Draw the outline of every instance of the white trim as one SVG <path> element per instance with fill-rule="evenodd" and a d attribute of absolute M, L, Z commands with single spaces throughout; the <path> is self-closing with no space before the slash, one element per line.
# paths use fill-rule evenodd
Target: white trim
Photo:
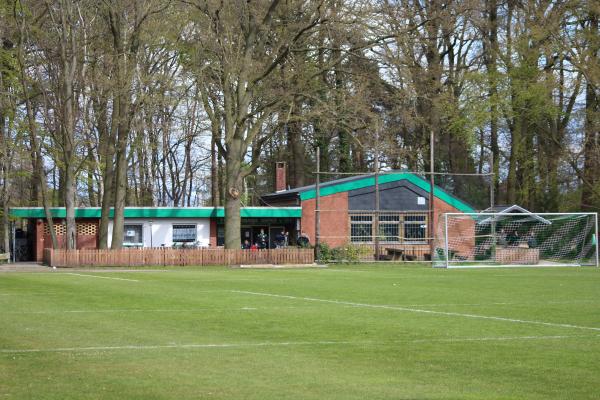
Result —
<path fill-rule="evenodd" d="M 523 214 L 524 215 L 528 215 L 534 218 L 547 225 L 551 225 L 551 222 L 539 216 L 541 213 L 534 213 L 519 206 L 515 204 L 499 212 L 482 213 L 478 213 L 478 215 L 505 216 L 511 216 Z M 491 223 L 491 218 L 487 218 L 477 223 L 479 224 L 484 224 Z M 515 210 L 520 211 L 517 213 L 511 212 Z"/>
<path fill-rule="evenodd" d="M 598 213 L 595 213 L 595 240 L 596 252 L 595 256 L 596 260 L 596 268 L 600 267 L 599 253 L 600 253 L 599 249 L 600 245 L 600 239 L 598 235 L 599 232 Z"/>

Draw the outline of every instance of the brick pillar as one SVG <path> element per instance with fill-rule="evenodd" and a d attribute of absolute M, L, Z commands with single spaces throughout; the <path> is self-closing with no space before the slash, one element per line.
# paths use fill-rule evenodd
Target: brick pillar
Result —
<path fill-rule="evenodd" d="M 277 162 L 276 165 L 276 175 L 275 190 L 278 191 L 283 191 L 287 189 L 286 172 L 286 163 L 284 162 Z"/>
<path fill-rule="evenodd" d="M 217 223 L 216 219 L 212 218 L 210 220 L 209 246 L 212 247 L 216 247 L 217 245 Z"/>

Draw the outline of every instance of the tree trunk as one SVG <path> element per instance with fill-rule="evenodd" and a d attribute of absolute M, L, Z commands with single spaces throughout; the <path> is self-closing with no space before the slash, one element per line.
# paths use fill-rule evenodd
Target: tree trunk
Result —
<path fill-rule="evenodd" d="M 45 215 L 49 228 L 51 239 L 52 248 L 57 249 L 58 243 L 54 226 L 52 213 L 51 213 L 46 192 L 46 177 L 44 172 L 43 159 L 41 155 L 41 145 L 38 141 L 38 136 L 37 127 L 29 93 L 25 72 L 26 67 L 23 60 L 22 48 L 19 46 L 17 59 L 19 64 L 20 79 L 21 87 L 24 93 L 27 119 L 31 144 L 32 158 L 37 161 L 34 163 L 35 173 L 38 179 L 38 183 Z M 21 21 L 20 33 L 22 38 L 24 35 L 24 21 Z"/>
<path fill-rule="evenodd" d="M 98 248 L 103 249 L 108 249 L 108 230 L 110 222 L 110 212 L 111 208 L 114 204 L 114 179 L 115 157 L 115 144 L 119 111 L 119 102 L 117 96 L 114 96 L 113 107 L 112 112 L 113 116 L 110 129 L 109 129 L 105 114 L 108 102 L 104 102 L 100 104 L 99 108 L 105 112 L 101 114 L 99 125 L 98 125 L 101 145 L 102 144 L 100 157 L 104 166 L 102 175 L 103 189 L 101 203 L 101 216 L 99 226 L 99 237 Z"/>
<path fill-rule="evenodd" d="M 8 204 L 9 200 L 7 195 L 8 187 L 8 172 L 9 168 L 8 163 L 8 136 L 5 121 L 5 117 L 2 109 L 0 109 L 0 181 L 3 182 L 0 193 L 0 198 L 2 205 L 2 233 L 3 231 L 1 246 L 4 252 L 8 252 L 10 248 L 10 227 L 8 215 L 9 213 L 9 208 Z M 2 78 L 0 75 L 0 83 L 2 83 Z"/>
<path fill-rule="evenodd" d="M 225 225 L 225 248 L 230 249 L 238 249 L 241 245 L 240 237 L 241 229 L 241 222 L 240 211 L 241 205 L 240 198 L 242 191 L 242 173 L 241 169 L 242 165 L 242 141 L 234 137 L 230 142 L 227 150 L 227 154 L 225 166 L 227 181 L 227 188 L 225 196 L 225 217 L 227 222 Z"/>
<path fill-rule="evenodd" d="M 126 106 L 127 100 L 120 96 L 120 111 L 118 117 L 118 133 L 117 138 L 115 182 L 114 194 L 115 196 L 112 239 L 111 248 L 116 249 L 122 248 L 124 236 L 124 209 L 126 204 L 128 163 L 127 160 L 128 124 L 126 120 L 128 117 L 128 107 Z"/>
<path fill-rule="evenodd" d="M 585 119 L 584 164 L 582 178 L 582 184 L 581 207 L 584 210 L 592 210 L 600 208 L 600 198 L 596 195 L 600 180 L 598 177 L 598 171 L 600 167 L 600 89 L 600 82 L 591 82 L 588 80 L 586 87 L 585 110 Z M 590 46 L 589 56 L 591 59 L 589 63 L 600 69 L 600 40 L 598 36 L 600 33 L 600 17 L 598 11 L 594 10 L 590 7 L 589 14 L 590 33 L 589 37 L 593 39 Z"/>
<path fill-rule="evenodd" d="M 221 204 L 220 199 L 221 199 L 219 187 L 219 164 L 218 160 L 219 156 L 215 141 L 216 141 L 214 134 L 211 138 L 211 202 L 213 207 L 217 207 Z"/>
<path fill-rule="evenodd" d="M 584 162 L 582 178 L 582 185 L 581 206 L 582 210 L 592 210 L 597 209 L 600 200 L 596 197 L 594 189 L 598 186 L 598 170 L 600 167 L 600 102 L 600 97 L 596 90 L 589 82 L 586 86 L 585 115 L 585 123 Z"/>
<path fill-rule="evenodd" d="M 64 200 L 65 204 L 66 216 L 65 220 L 66 224 L 66 249 L 76 249 L 77 232 L 75 216 L 75 175 L 72 167 L 68 167 L 66 171 L 66 175 L 65 179 L 67 183 L 65 187 L 65 198 Z"/>
<path fill-rule="evenodd" d="M 492 174 L 494 172 L 493 180 L 494 192 L 499 194 L 499 186 L 500 182 L 499 177 L 500 155 L 498 140 L 498 107 L 497 103 L 498 99 L 497 80 L 497 76 L 498 36 L 497 7 L 497 0 L 486 0 L 487 16 L 487 24 L 484 42 L 484 61 L 486 66 L 488 81 L 488 100 L 490 104 L 490 148 L 494 164 L 490 166 Z"/>

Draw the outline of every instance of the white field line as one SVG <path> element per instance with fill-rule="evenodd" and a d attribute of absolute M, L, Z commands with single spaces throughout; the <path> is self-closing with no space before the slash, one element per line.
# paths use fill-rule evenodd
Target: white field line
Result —
<path fill-rule="evenodd" d="M 93 275 L 88 274 L 70 273 L 63 273 L 63 274 L 80 276 L 96 278 L 105 279 L 119 280 L 124 281 L 139 282 L 139 280 L 122 278 L 108 277 Z"/>
<path fill-rule="evenodd" d="M 479 303 L 448 303 L 434 304 L 436 303 L 428 304 L 392 304 L 389 306 L 406 307 L 428 307 L 451 306 L 489 306 L 500 305 L 523 306 L 529 306 L 553 304 L 569 304 L 592 303 L 600 303 L 600 299 L 596 300 L 592 299 L 582 299 L 580 300 L 550 301 L 540 302 L 501 302 Z"/>
<path fill-rule="evenodd" d="M 265 347 L 278 346 L 295 346 L 318 345 L 327 345 L 350 344 L 354 342 L 348 341 L 302 341 L 300 342 L 271 342 L 249 343 L 191 344 L 178 344 L 156 345 L 134 345 L 112 346 L 73 347 L 38 349 L 0 349 L 0 353 L 7 353 L 11 354 L 20 353 L 59 352 L 101 351 L 112 350 L 143 350 L 166 349 L 223 348 Z"/>
<path fill-rule="evenodd" d="M 529 324 L 556 327 L 589 330 L 600 332 L 600 327 L 592 327 L 569 324 L 548 322 L 531 320 L 516 319 L 503 317 L 451 312 L 438 311 L 386 305 L 382 305 L 333 300 L 315 298 L 284 295 L 248 291 L 232 290 L 232 292 L 236 293 L 261 296 L 318 302 L 369 308 L 383 309 L 435 315 L 453 316 L 467 318 L 482 319 L 509 322 L 514 323 Z"/>
<path fill-rule="evenodd" d="M 313 306 L 261 306 L 257 307 L 251 306 L 245 306 L 243 307 L 230 307 L 226 308 L 218 307 L 201 307 L 194 309 L 112 309 L 90 310 L 60 310 L 38 311 L 14 311 L 0 312 L 0 315 L 16 315 L 39 314 L 66 314 L 71 313 L 75 314 L 94 313 L 125 313 L 129 312 L 134 313 L 141 313 L 145 312 L 158 313 L 181 313 L 194 313 L 210 311 L 250 311 L 267 310 L 290 309 L 302 309 L 313 308 Z"/>
<path fill-rule="evenodd" d="M 57 292 L 20 292 L 18 293 L 10 293 L 0 294 L 0 296 L 23 296 L 30 295 L 34 296 L 41 295 L 54 295 L 59 293 Z"/>
<path fill-rule="evenodd" d="M 94 346 L 86 347 L 68 347 L 48 348 L 26 349 L 0 349 L 0 354 L 46 353 L 51 352 L 77 352 L 100 351 L 131 350 L 185 349 L 243 348 L 266 347 L 305 346 L 351 345 L 372 346 L 377 346 L 399 344 L 439 343 L 444 342 L 454 343 L 469 342 L 504 341 L 555 340 L 578 338 L 595 338 L 600 337 L 600 335 L 587 336 L 581 335 L 555 335 L 547 336 L 523 336 L 501 337 L 474 337 L 440 338 L 405 340 L 375 341 L 338 341 L 334 340 L 320 341 L 300 341 L 278 342 L 240 343 L 183 344 L 149 345 Z"/>
<path fill-rule="evenodd" d="M 490 341 L 502 341 L 525 340 L 548 340 L 557 339 L 580 338 L 593 338 L 600 337 L 600 335 L 585 336 L 583 335 L 546 335 L 542 336 L 528 335 L 530 336 L 506 337 L 492 337 L 452 338 L 428 339 L 418 339 L 411 341 L 414 343 L 446 342 L 452 343 L 455 342 L 467 342 Z"/>
<path fill-rule="evenodd" d="M 57 310 L 35 311 L 30 310 L 22 311 L 12 311 L 0 312 L 0 315 L 17 315 L 40 314 L 67 314 L 71 313 L 75 314 L 96 313 L 141 313 L 145 312 L 152 313 L 195 313 L 207 311 L 247 311 L 301 309 L 308 309 L 317 306 L 245 306 L 243 307 L 200 307 L 192 309 L 110 309 L 88 310 Z M 520 305 L 524 306 L 529 305 L 556 304 L 566 304 L 586 302 L 598 302 L 595 300 L 583 300 L 579 301 L 550 302 L 538 303 L 457 303 L 435 304 L 398 304 L 384 305 L 387 307 L 433 307 L 456 306 L 479 306 L 502 305 Z M 355 308 L 356 304 L 342 304 L 343 307 L 351 308 Z M 202 291 L 205 292 L 221 292 L 223 291 L 230 292 L 230 290 L 216 290 L 214 291 Z"/>

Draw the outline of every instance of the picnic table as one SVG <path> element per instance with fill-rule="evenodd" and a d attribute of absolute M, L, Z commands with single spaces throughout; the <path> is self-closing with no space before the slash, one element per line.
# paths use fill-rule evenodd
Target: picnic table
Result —
<path fill-rule="evenodd" d="M 387 253 L 389 257 L 390 255 L 391 260 L 395 261 L 400 260 L 404 260 L 405 258 L 405 254 L 404 249 L 394 248 L 385 248 L 385 249 Z"/>
<path fill-rule="evenodd" d="M 406 248 L 393 248 L 389 247 L 384 249 L 388 253 L 384 258 L 388 260 L 399 261 L 397 260 L 406 261 L 414 261 L 418 258 L 413 247 L 408 249 L 408 252 Z"/>

